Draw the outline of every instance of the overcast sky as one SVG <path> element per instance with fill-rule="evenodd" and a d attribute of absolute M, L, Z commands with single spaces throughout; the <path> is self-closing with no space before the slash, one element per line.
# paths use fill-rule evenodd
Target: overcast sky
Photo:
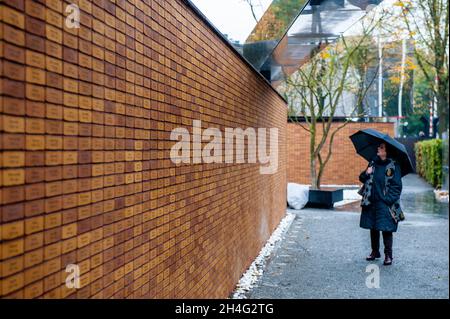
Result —
<path fill-rule="evenodd" d="M 191 0 L 215 26 L 218 29 L 224 34 L 228 34 L 228 37 L 234 40 L 244 43 L 248 36 L 256 24 L 251 12 L 250 7 L 245 0 Z M 255 5 L 255 12 L 258 20 L 273 0 L 254 0 Z"/>

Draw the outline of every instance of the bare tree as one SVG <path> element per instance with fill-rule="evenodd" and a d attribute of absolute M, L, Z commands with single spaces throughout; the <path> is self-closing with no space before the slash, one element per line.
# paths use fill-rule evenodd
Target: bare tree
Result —
<path fill-rule="evenodd" d="M 310 153 L 310 172 L 312 189 L 320 189 L 320 184 L 326 165 L 331 158 L 333 141 L 337 133 L 349 123 L 352 117 L 359 117 L 364 115 L 358 107 L 363 100 L 374 81 L 376 74 L 367 82 L 367 74 L 368 66 L 357 65 L 359 61 L 365 61 L 364 56 L 370 53 L 372 33 L 383 18 L 373 16 L 367 21 L 362 21 L 363 30 L 359 36 L 347 37 L 343 36 L 335 43 L 324 48 L 320 46 L 310 54 L 309 60 L 290 76 L 286 76 L 282 90 L 288 101 L 289 107 L 289 120 L 308 132 L 310 137 L 309 149 Z M 356 97 L 356 101 L 344 122 L 332 128 L 333 119 L 344 92 L 353 91 Z M 328 147 L 326 155 L 321 154 L 328 141 Z M 318 140 L 318 131 L 321 127 L 322 134 Z"/>
<path fill-rule="evenodd" d="M 350 64 L 353 70 L 356 74 L 356 88 L 352 91 L 355 91 L 356 103 L 355 105 L 357 114 L 364 114 L 364 105 L 368 90 L 371 88 L 379 72 L 379 63 L 378 50 L 372 37 L 365 37 L 359 47 L 350 59 Z M 372 76 L 369 72 L 373 72 Z"/>
<path fill-rule="evenodd" d="M 256 23 L 258 23 L 258 21 L 255 11 L 255 7 L 254 0 L 244 0 L 249 6 L 253 17 Z"/>

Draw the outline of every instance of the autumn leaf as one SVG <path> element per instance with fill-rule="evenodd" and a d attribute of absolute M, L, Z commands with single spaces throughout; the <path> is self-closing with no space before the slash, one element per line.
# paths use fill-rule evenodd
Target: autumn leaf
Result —
<path fill-rule="evenodd" d="M 400 84 L 401 79 L 399 79 L 401 78 L 397 76 L 393 76 L 389 78 L 390 81 L 395 84 Z"/>
<path fill-rule="evenodd" d="M 331 57 L 331 54 L 327 51 L 322 51 L 321 54 L 321 58 L 323 59 L 327 59 Z"/>

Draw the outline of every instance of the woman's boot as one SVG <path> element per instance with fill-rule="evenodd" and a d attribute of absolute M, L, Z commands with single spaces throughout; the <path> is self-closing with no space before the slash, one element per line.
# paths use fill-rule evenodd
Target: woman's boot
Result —
<path fill-rule="evenodd" d="M 392 253 L 393 240 L 393 236 L 392 232 L 383 232 L 383 240 L 385 248 L 384 247 L 385 259 L 383 263 L 385 265 L 391 265 L 393 260 Z"/>
<path fill-rule="evenodd" d="M 370 230 L 371 243 L 372 251 L 370 255 L 366 257 L 367 262 L 368 261 L 372 261 L 376 259 L 381 257 L 381 255 L 379 251 L 379 231 L 374 230 Z"/>
<path fill-rule="evenodd" d="M 372 251 L 370 255 L 366 257 L 367 262 L 368 261 L 372 261 L 376 259 L 376 258 L 380 258 L 381 256 L 380 252 L 378 251 Z"/>

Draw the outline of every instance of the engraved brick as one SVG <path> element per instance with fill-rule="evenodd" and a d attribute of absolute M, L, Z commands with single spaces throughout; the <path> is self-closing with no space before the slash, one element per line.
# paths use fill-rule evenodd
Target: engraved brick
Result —
<path fill-rule="evenodd" d="M 45 148 L 49 150 L 59 150 L 63 148 L 63 138 L 60 136 L 52 136 L 48 135 L 46 136 L 45 137 Z"/>
<path fill-rule="evenodd" d="M 25 77 L 25 70 L 24 66 L 19 64 L 10 62 L 8 61 L 4 61 L 3 66 L 3 75 L 8 78 L 13 80 L 20 81 L 24 81 Z"/>
<path fill-rule="evenodd" d="M 67 152 L 67 151 L 63 153 L 63 164 L 67 165 L 68 164 L 75 164 L 77 163 L 77 159 L 78 155 L 77 152 Z"/>
<path fill-rule="evenodd" d="M 43 150 L 45 147 L 45 137 L 42 135 L 27 135 L 26 138 L 26 149 L 35 151 L 38 150 Z"/>
<path fill-rule="evenodd" d="M 24 115 L 25 113 L 25 104 L 23 100 L 14 98 L 10 98 L 6 96 L 2 98 L 3 110 L 4 114 L 19 115 Z"/>
<path fill-rule="evenodd" d="M 38 215 L 45 212 L 45 201 L 43 200 L 35 200 L 33 201 L 27 201 L 25 204 L 25 215 L 28 217 L 30 217 Z"/>
<path fill-rule="evenodd" d="M 21 82 L 10 80 L 6 78 L 2 79 L 2 84 L 3 94 L 18 98 L 23 98 L 25 95 L 25 86 L 23 82 Z"/>
<path fill-rule="evenodd" d="M 45 123 L 43 119 L 27 118 L 26 121 L 26 131 L 27 133 L 36 134 L 44 134 L 45 132 Z"/>
<path fill-rule="evenodd" d="M 27 67 L 26 70 L 26 78 L 27 82 L 29 82 L 43 85 L 44 83 L 45 85 L 46 74 L 45 76 L 45 71 L 41 69 L 31 67 Z"/>
<path fill-rule="evenodd" d="M 58 196 L 54 197 L 45 199 L 45 210 L 47 213 L 54 212 L 60 210 L 63 206 L 62 197 Z"/>
<path fill-rule="evenodd" d="M 3 50 L 3 54 L 5 58 L 22 64 L 25 62 L 25 52 L 22 48 L 9 44 L 5 43 L 4 46 Z"/>
<path fill-rule="evenodd" d="M 23 152 L 3 152 L 3 157 L 2 155 L 3 161 L 3 167 L 20 167 L 25 165 L 25 153 Z"/>
<path fill-rule="evenodd" d="M 48 41 L 45 42 L 45 50 L 47 54 L 53 57 L 61 59 L 62 57 L 62 46 L 59 44 L 48 40 Z"/>
<path fill-rule="evenodd" d="M 36 281 L 42 278 L 43 278 L 44 274 L 43 273 L 43 269 L 42 265 L 39 265 L 26 270 L 24 275 L 25 277 L 25 283 L 26 285 Z"/>
<path fill-rule="evenodd" d="M 61 181 L 55 181 L 57 182 L 46 183 L 45 186 L 45 193 L 46 197 L 51 197 L 59 195 L 62 193 L 62 189 L 61 188 L 62 184 Z"/>
<path fill-rule="evenodd" d="M 20 117 L 10 116 L 3 115 L 2 117 L 3 121 L 3 130 L 7 132 L 14 133 L 26 132 L 25 131 L 25 122 L 24 118 Z"/>
<path fill-rule="evenodd" d="M 44 155 L 46 155 L 46 159 L 45 162 L 47 166 L 60 165 L 62 164 L 62 152 L 58 151 L 49 151 Z"/>
<path fill-rule="evenodd" d="M 24 251 L 24 240 L 22 239 L 17 239 L 12 241 L 4 242 L 1 244 L 2 254 L 2 258 L 6 259 L 12 257 L 22 254 Z"/>
<path fill-rule="evenodd" d="M 52 120 L 46 120 L 46 133 L 49 134 L 59 135 L 63 134 L 64 130 L 64 123 L 60 122 L 62 121 Z"/>
<path fill-rule="evenodd" d="M 65 62 L 63 66 L 63 72 L 64 76 L 73 78 L 77 79 L 78 77 L 79 71 L 78 67 L 74 64 L 69 63 Z M 64 83 L 65 89 L 65 90 L 73 92 L 77 92 L 78 90 L 78 84 L 77 82 L 73 82 L 73 80 L 66 78 Z"/>
<path fill-rule="evenodd" d="M 43 118 L 45 115 L 45 104 L 44 104 L 40 102 L 30 101 L 26 101 L 26 115 L 32 117 L 36 117 Z"/>
<path fill-rule="evenodd" d="M 47 246 L 44 246 L 44 260 L 48 260 L 56 257 L 60 255 L 61 253 L 61 242 L 57 242 Z"/>
<path fill-rule="evenodd" d="M 25 182 L 28 183 L 36 183 L 41 182 L 45 180 L 45 171 L 39 168 L 27 168 L 25 172 Z"/>
<path fill-rule="evenodd" d="M 31 185 L 26 185 L 25 188 L 25 196 L 26 200 L 33 200 L 37 199 L 42 198 L 45 196 L 44 188 L 44 184 L 33 184 Z"/>
<path fill-rule="evenodd" d="M 46 26 L 46 38 L 50 40 L 57 43 L 62 43 L 62 31 L 48 24 Z"/>
<path fill-rule="evenodd" d="M 24 46 L 25 44 L 25 33 L 22 31 L 5 24 L 4 26 L 3 24 L 3 34 L 4 38 L 6 41 L 19 46 Z"/>
<path fill-rule="evenodd" d="M 62 15 L 56 12 L 51 10 L 47 10 L 46 13 L 47 13 L 46 17 L 46 21 L 51 24 L 57 27 L 62 27 L 62 23 L 63 19 Z"/>
<path fill-rule="evenodd" d="M 63 172 L 62 170 L 63 178 L 65 179 L 76 178 L 78 175 L 78 167 L 75 165 L 68 165 L 63 167 Z"/>
<path fill-rule="evenodd" d="M 65 239 L 76 236 L 77 232 L 77 224 L 75 223 L 67 225 L 66 225 L 62 227 L 62 238 Z"/>
<path fill-rule="evenodd" d="M 61 89 L 63 88 L 63 79 L 62 75 L 52 72 L 50 72 L 50 71 L 46 73 L 46 83 L 48 87 L 47 86 L 46 93 L 46 99 L 48 102 L 60 104 L 62 103 L 62 93 Z M 50 87 L 55 88 L 55 89 L 51 90 Z M 49 96 L 50 93 L 53 96 Z M 58 90 L 54 90 L 56 89 L 60 89 Z"/>
<path fill-rule="evenodd" d="M 41 281 L 34 283 L 26 287 L 25 286 L 24 294 L 24 298 L 27 299 L 31 299 L 36 298 L 42 295 L 44 290 L 43 289 L 43 282 Z"/>
<path fill-rule="evenodd" d="M 73 193 L 77 191 L 77 184 L 76 180 L 66 180 L 62 182 L 62 190 L 63 194 L 68 194 Z"/>
<path fill-rule="evenodd" d="M 1 267 L 2 276 L 5 277 L 15 274 L 23 270 L 24 268 L 24 260 L 22 255 L 18 257 L 13 258 L 3 261 L 0 263 Z"/>
<path fill-rule="evenodd" d="M 45 164 L 45 156 L 44 152 L 38 152 L 35 151 L 31 152 L 26 152 L 25 157 L 25 165 L 28 166 L 44 166 Z M 39 140 L 43 139 L 43 136 L 36 136 L 40 139 Z M 32 140 L 34 139 L 30 139 L 28 140 Z M 40 143 L 41 142 L 37 143 L 40 144 Z"/>
<path fill-rule="evenodd" d="M 44 252 L 45 251 L 41 248 L 34 250 L 26 253 L 24 257 L 24 263 L 26 268 L 28 268 L 38 264 L 42 262 L 43 260 Z"/>
<path fill-rule="evenodd" d="M 23 150 L 25 147 L 25 135 L 23 134 L 2 134 L 2 141 L 3 149 L 8 150 Z"/>
<path fill-rule="evenodd" d="M 6 278 L 1 281 L 2 285 L 2 293 L 6 295 L 23 287 L 24 285 L 24 273 L 20 273 L 13 276 L 9 277 Z"/>
<path fill-rule="evenodd" d="M 42 5 L 36 2 L 32 1 L 25 1 L 25 10 L 27 14 L 36 18 L 43 20 L 45 19 L 45 7 Z"/>
<path fill-rule="evenodd" d="M 37 216 L 39 217 L 30 218 L 25 220 L 25 233 L 28 235 L 37 232 L 42 231 L 44 228 L 44 217 L 42 216 Z"/>
<path fill-rule="evenodd" d="M 28 49 L 43 53 L 46 51 L 46 43 L 45 39 L 39 36 L 29 33 L 27 33 L 26 36 L 26 45 L 27 49 Z"/>
<path fill-rule="evenodd" d="M 41 53 L 29 50 L 27 50 L 26 53 L 25 57 L 27 65 L 39 68 L 43 68 L 45 65 L 45 55 L 41 54 Z"/>
<path fill-rule="evenodd" d="M 8 7 L 4 6 L 2 6 L 2 21 L 16 27 L 21 28 L 19 29 L 24 29 L 25 23 L 24 15 L 20 12 Z"/>
<path fill-rule="evenodd" d="M 3 170 L 3 175 L 2 177 L 3 185 L 8 186 L 16 185 L 20 185 L 25 183 L 25 171 L 22 167 L 22 169 L 9 169 Z"/>
<path fill-rule="evenodd" d="M 45 88 L 42 86 L 35 85 L 33 84 L 28 84 L 27 82 L 26 89 L 26 97 L 31 100 L 38 101 L 44 101 L 45 99 Z"/>
<path fill-rule="evenodd" d="M 61 225 L 62 221 L 62 218 L 61 213 L 53 213 L 55 214 L 50 214 L 45 216 L 45 228 L 47 229 L 56 227 Z"/>
<path fill-rule="evenodd" d="M 75 237 L 62 241 L 62 253 L 64 254 L 73 251 L 77 249 L 77 242 L 76 237 Z"/>
<path fill-rule="evenodd" d="M 61 229 L 59 228 L 54 228 L 44 232 L 44 241 L 45 245 L 51 244 L 56 242 L 61 243 L 59 242 L 61 239 Z"/>
<path fill-rule="evenodd" d="M 74 137 L 69 137 L 65 136 L 63 140 L 63 149 L 66 150 L 74 150 L 78 149 L 78 138 Z"/>
<path fill-rule="evenodd" d="M 10 223 L 9 223 L 2 225 L 2 238 L 5 240 L 9 240 L 22 236 L 24 233 L 24 222 L 22 221 L 18 221 Z"/>
<path fill-rule="evenodd" d="M 26 236 L 25 239 L 25 251 L 31 251 L 44 246 L 44 233 L 40 232 L 38 233 L 34 233 Z"/>
<path fill-rule="evenodd" d="M 27 33 L 27 37 L 31 33 L 37 36 L 41 37 L 45 37 L 46 33 L 45 27 L 45 23 L 37 19 L 27 16 L 25 21 L 26 31 L 30 33 Z"/>
<path fill-rule="evenodd" d="M 52 57 L 46 56 L 46 69 L 49 71 L 57 73 L 62 73 L 63 71 L 63 64 L 61 60 L 57 59 Z"/>

